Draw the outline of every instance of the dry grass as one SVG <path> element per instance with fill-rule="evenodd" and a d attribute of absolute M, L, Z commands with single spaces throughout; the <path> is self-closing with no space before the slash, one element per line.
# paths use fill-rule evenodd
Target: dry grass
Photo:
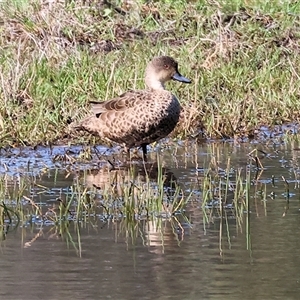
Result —
<path fill-rule="evenodd" d="M 270 4 L 260 1 L 213 1 L 209 2 L 163 1 L 156 2 L 128 1 L 62 1 L 22 0 L 22 1 L 1 1 L 0 18 L 2 25 L 0 39 L 1 62 L 0 67 L 0 145 L 41 144 L 70 140 L 75 143 L 94 140 L 83 135 L 72 135 L 67 128 L 69 123 L 78 120 L 88 113 L 88 100 L 105 100 L 133 88 L 143 88 L 143 71 L 146 63 L 152 56 L 164 54 L 171 55 L 179 61 L 182 73 L 193 80 L 193 84 L 189 86 L 170 84 L 170 88 L 180 97 L 184 112 L 180 123 L 174 134 L 179 137 L 189 135 L 196 136 L 201 128 L 207 137 L 226 137 L 253 136 L 260 125 L 272 125 L 299 121 L 300 115 L 297 105 L 300 96 L 299 63 L 299 15 L 300 7 L 297 1 L 275 1 Z"/>

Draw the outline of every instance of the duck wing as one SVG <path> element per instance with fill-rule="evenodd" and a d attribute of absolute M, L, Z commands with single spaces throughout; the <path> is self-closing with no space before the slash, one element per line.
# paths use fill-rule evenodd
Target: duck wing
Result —
<path fill-rule="evenodd" d="M 105 113 L 126 111 L 126 110 L 135 106 L 139 104 L 147 94 L 147 92 L 145 91 L 129 91 L 117 97 L 107 101 L 103 102 L 98 102 L 92 101 L 90 102 L 91 106 L 91 110 L 94 115 L 99 118 L 101 114 Z"/>

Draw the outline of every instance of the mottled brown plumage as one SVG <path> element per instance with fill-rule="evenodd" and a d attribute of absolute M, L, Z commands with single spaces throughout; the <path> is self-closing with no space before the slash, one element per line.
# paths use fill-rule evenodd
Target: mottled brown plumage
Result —
<path fill-rule="evenodd" d="M 146 68 L 145 80 L 148 90 L 133 91 L 129 91 L 111 100 L 103 102 L 91 102 L 93 115 L 82 120 L 76 128 L 83 129 L 91 133 L 107 139 L 111 141 L 125 145 L 127 149 L 134 147 L 142 146 L 144 154 L 146 154 L 146 145 L 165 137 L 174 129 L 179 119 L 180 111 L 180 104 L 176 97 L 170 92 L 165 90 L 164 83 L 172 79 L 190 84 L 190 80 L 180 75 L 177 63 L 173 58 L 166 56 L 161 56 L 153 59 Z"/>

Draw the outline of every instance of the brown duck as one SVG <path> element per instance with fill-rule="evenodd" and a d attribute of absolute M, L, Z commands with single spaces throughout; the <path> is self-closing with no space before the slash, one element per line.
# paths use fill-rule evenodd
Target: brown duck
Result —
<path fill-rule="evenodd" d="M 165 83 L 171 79 L 186 83 L 192 82 L 180 74 L 178 70 L 178 63 L 172 58 L 168 56 L 161 56 L 153 59 L 147 66 L 145 74 L 145 82 L 148 88 L 147 90 L 128 91 L 116 98 L 103 102 L 91 102 L 92 110 L 93 115 L 86 118 L 81 121 L 76 128 L 85 130 L 93 134 L 117 143 L 123 144 L 128 152 L 130 148 L 137 147 L 142 147 L 144 158 L 147 153 L 147 145 L 153 142 L 165 137 L 172 132 L 178 122 L 181 108 L 178 99 L 170 92 L 165 89 Z"/>

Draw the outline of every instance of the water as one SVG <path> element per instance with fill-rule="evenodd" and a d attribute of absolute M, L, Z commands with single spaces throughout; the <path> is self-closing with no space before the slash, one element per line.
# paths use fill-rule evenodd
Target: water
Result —
<path fill-rule="evenodd" d="M 171 219 L 160 214 L 148 222 L 142 218 L 132 229 L 124 219 L 104 219 L 104 209 L 100 206 L 95 216 L 70 223 L 69 227 L 59 226 L 51 221 L 51 215 L 58 205 L 58 198 L 63 201 L 75 193 L 70 188 L 76 181 L 88 189 L 94 184 L 103 188 L 103 178 L 90 176 L 88 169 L 103 168 L 102 160 L 94 159 L 90 163 L 77 162 L 70 164 L 63 156 L 69 148 L 57 147 L 50 150 L 45 148 L 14 150 L 9 154 L 1 150 L 0 172 L 6 175 L 6 183 L 12 196 L 17 189 L 22 189 L 24 179 L 36 184 L 29 190 L 23 189 L 22 194 L 38 203 L 47 217 L 47 222 L 31 217 L 34 224 L 24 223 L 5 226 L 7 233 L 0 243 L 0 299 L 243 299 L 298 299 L 300 290 L 299 253 L 300 245 L 299 232 L 300 228 L 299 207 L 299 144 L 298 140 L 290 141 L 274 140 L 265 144 L 249 143 L 236 145 L 232 143 L 219 143 L 197 144 L 193 142 L 183 143 L 176 148 L 160 149 L 151 153 L 151 160 L 156 161 L 158 152 L 163 166 L 174 175 L 186 191 L 191 191 L 192 195 L 184 210 Z M 225 183 L 228 176 L 234 187 L 236 176 L 236 170 L 240 169 L 245 183 L 246 170 L 250 170 L 251 179 L 250 194 L 250 210 L 242 212 L 242 222 L 229 210 L 225 210 L 226 214 L 222 220 L 215 214 L 207 219 L 201 207 L 203 194 L 200 188 L 206 171 L 213 166 L 224 178 Z M 264 169 L 256 170 L 255 163 L 250 164 L 249 153 L 254 149 L 263 150 L 258 154 Z M 71 148 L 75 156 L 81 151 L 81 147 Z M 228 204 L 233 196 L 234 191 L 228 191 Z M 59 159 L 53 162 L 52 158 L 60 155 Z M 143 174 L 139 173 L 140 181 L 144 180 Z M 230 163 L 230 173 L 225 171 Z M 108 157 L 115 156 L 108 151 Z M 209 214 L 211 207 L 204 211 Z M 104 151 L 98 148 L 99 153 Z"/>

